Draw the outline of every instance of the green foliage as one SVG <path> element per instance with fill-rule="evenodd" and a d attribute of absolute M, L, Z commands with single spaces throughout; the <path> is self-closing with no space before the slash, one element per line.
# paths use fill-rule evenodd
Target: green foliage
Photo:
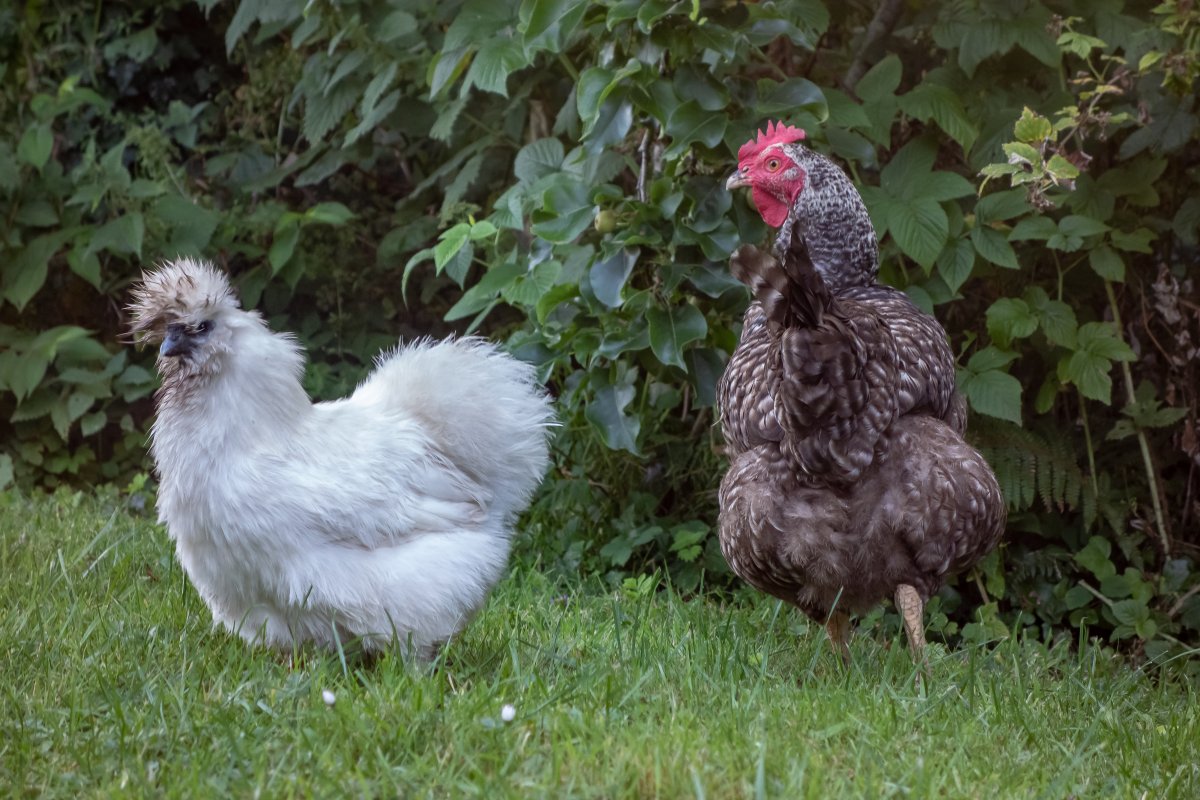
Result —
<path fill-rule="evenodd" d="M 149 357 L 118 347 L 123 296 L 145 261 L 184 252 L 213 256 L 235 274 L 244 302 L 301 336 L 312 357 L 306 385 L 319 398 L 346 392 L 397 334 L 484 330 L 536 365 L 559 402 L 555 469 L 527 521 L 527 545 L 548 568 L 603 574 L 613 584 L 658 570 L 684 591 L 724 582 L 712 524 L 722 460 L 713 390 L 737 335 L 747 295 L 724 264 L 739 242 L 764 242 L 769 233 L 745 197 L 723 189 L 737 148 L 769 117 L 805 127 L 810 145 L 839 159 L 859 184 L 882 242 L 882 276 L 944 321 L 960 358 L 959 380 L 973 413 L 971 433 L 995 464 L 1014 516 L 1005 548 L 985 570 L 986 614 L 972 622 L 951 603 L 946 624 L 973 642 L 1031 625 L 1081 627 L 1155 654 L 1197 638 L 1197 449 L 1196 286 L 1188 270 L 1200 241 L 1195 93 L 1197 10 L 1181 2 L 1143 11 L 1114 4 L 999 2 L 907 7 L 882 41 L 861 43 L 872 8 L 819 3 L 666 3 L 625 0 L 459 0 L 455 2 L 174 0 L 138 11 L 112 5 L 49 17 L 38 4 L 0 13 L 3 96 L 14 112 L 0 121 L 0 207 L 4 214 L 0 373 L 0 485 L 121 480 L 138 471 L 152 378 Z M 1074 556 L 1097 539 L 1111 544 L 1108 584 Z"/>

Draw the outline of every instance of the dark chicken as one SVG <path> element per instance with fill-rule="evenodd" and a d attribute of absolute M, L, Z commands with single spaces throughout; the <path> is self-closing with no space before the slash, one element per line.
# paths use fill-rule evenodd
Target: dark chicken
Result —
<path fill-rule="evenodd" d="M 750 186 L 765 222 L 782 227 L 772 255 L 744 245 L 733 258 L 730 271 L 753 291 L 755 300 L 747 311 L 741 340 L 721 380 L 718 399 L 732 462 L 720 488 L 720 538 L 724 555 L 737 574 L 758 588 L 794 604 L 811 617 L 826 623 L 831 640 L 845 658 L 850 614 L 865 611 L 891 595 L 900 611 L 915 655 L 923 650 L 923 604 L 951 574 L 972 566 L 996 544 L 1006 515 L 994 474 L 981 456 L 961 438 L 966 411 L 953 383 L 953 358 L 940 325 L 895 290 L 875 283 L 879 256 L 872 226 L 857 191 L 834 163 L 796 143 L 804 132 L 775 125 L 739 151 L 739 171 L 729 178 L 728 187 Z"/>

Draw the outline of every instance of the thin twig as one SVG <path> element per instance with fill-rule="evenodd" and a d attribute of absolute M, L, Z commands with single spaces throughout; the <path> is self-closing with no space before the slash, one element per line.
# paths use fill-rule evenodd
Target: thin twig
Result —
<path fill-rule="evenodd" d="M 842 81 L 843 88 L 851 92 L 868 69 L 867 61 L 870 53 L 878 43 L 891 33 L 897 22 L 904 5 L 903 0 L 883 0 L 864 33 L 863 39 L 854 58 Z"/>
<path fill-rule="evenodd" d="M 1157 531 L 1160 541 L 1164 562 L 1170 553 L 1170 542 L 1162 509 L 1159 482 L 1154 467 L 1149 445 L 1143 429 L 1135 423 L 1134 425 L 1150 490 Z M 1110 281 L 1105 280 L 1104 284 L 1118 334 L 1124 341 L 1124 333 L 1116 297 Z M 1136 397 L 1131 369 L 1127 361 L 1121 361 L 1121 369 L 1125 386 L 1127 403 L 1131 405 L 1136 402 Z"/>
<path fill-rule="evenodd" d="M 1168 618 L 1172 618 L 1181 611 L 1188 599 L 1200 592 L 1200 584 L 1197 584 L 1185 593 L 1170 609 L 1167 613 Z"/>
<path fill-rule="evenodd" d="M 650 130 L 648 126 L 644 132 L 638 151 L 640 159 L 640 165 L 637 184 L 637 197 L 640 202 L 645 203 L 647 198 L 646 191 L 646 182 L 648 162 L 648 157 Z"/>

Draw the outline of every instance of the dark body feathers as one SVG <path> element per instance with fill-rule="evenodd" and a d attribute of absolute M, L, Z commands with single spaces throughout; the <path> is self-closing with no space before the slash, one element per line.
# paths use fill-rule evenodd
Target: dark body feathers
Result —
<path fill-rule="evenodd" d="M 972 566 L 995 545 L 1004 526 L 1005 512 L 996 478 L 982 456 L 962 440 L 966 409 L 954 386 L 954 361 L 942 327 L 899 292 L 873 282 L 878 262 L 873 231 L 854 186 L 840 176 L 862 213 L 838 216 L 854 234 L 838 250 L 829 225 L 806 229 L 799 222 L 815 212 L 810 197 L 800 196 L 772 255 L 744 245 L 731 260 L 731 272 L 752 289 L 755 299 L 746 313 L 741 339 L 718 386 L 718 402 L 732 463 L 720 487 L 720 539 L 724 555 L 736 574 L 758 588 L 794 604 L 822 622 L 833 610 L 859 612 L 874 606 L 904 583 L 915 588 L 923 600 L 935 593 L 948 575 Z M 834 200 L 851 196 L 840 189 Z"/>

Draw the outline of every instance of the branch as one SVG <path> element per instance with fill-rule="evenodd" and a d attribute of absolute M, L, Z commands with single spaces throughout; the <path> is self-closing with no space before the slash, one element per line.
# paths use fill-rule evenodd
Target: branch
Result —
<path fill-rule="evenodd" d="M 884 0 L 879 6 L 866 31 L 854 59 L 842 80 L 842 86 L 851 93 L 868 69 L 868 54 L 885 38 L 890 34 L 897 22 L 904 5 L 903 0 Z"/>

